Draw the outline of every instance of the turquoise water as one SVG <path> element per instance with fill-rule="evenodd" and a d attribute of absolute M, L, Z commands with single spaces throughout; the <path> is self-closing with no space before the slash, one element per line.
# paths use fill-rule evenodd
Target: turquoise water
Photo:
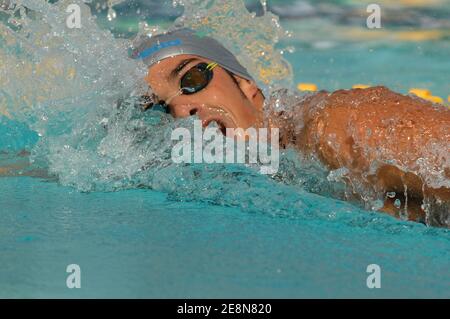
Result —
<path fill-rule="evenodd" d="M 218 167 L 204 166 L 173 167 L 162 160 L 162 166 L 155 165 L 147 172 L 128 171 L 117 164 L 133 167 L 136 154 L 165 156 L 166 145 L 158 141 L 156 133 L 165 134 L 172 123 L 163 117 L 161 124 L 153 118 L 147 118 L 148 132 L 137 122 L 122 131 L 120 125 L 114 133 L 119 137 L 106 136 L 106 145 L 111 148 L 107 163 L 96 163 L 101 157 L 91 152 L 97 139 L 105 138 L 101 130 L 83 131 L 75 122 L 73 135 L 49 138 L 43 145 L 53 147 L 48 166 L 60 178 L 1 177 L 0 185 L 0 297 L 43 297 L 232 298 L 361 297 L 450 298 L 450 231 L 398 220 L 382 214 L 362 209 L 353 204 L 331 198 L 335 184 L 326 182 L 327 172 L 308 163 L 289 160 L 289 154 L 283 154 L 282 172 L 292 175 L 292 167 L 300 172 L 296 175 L 298 182 L 289 186 L 239 166 Z M 449 40 L 444 38 L 434 41 L 392 43 L 383 39 L 359 42 L 341 39 L 325 45 L 319 44 L 323 39 L 302 37 L 302 23 L 290 20 L 281 21 L 298 35 L 282 45 L 293 45 L 297 51 L 286 56 L 293 66 L 295 82 L 312 82 L 325 89 L 347 88 L 356 83 L 376 84 L 382 83 L 405 94 L 410 87 L 424 87 L 443 97 L 449 94 Z M 48 149 L 36 144 L 40 137 L 23 123 L 2 117 L 0 123 L 0 165 L 22 161 L 28 157 L 16 155 L 24 149 L 43 153 Z M 75 263 L 81 266 L 81 289 L 67 289 L 65 267 Z M 367 289 L 368 264 L 378 264 L 381 268 L 381 289 Z M 140 128 L 139 146 L 113 149 L 115 145 L 135 139 L 133 128 Z M 334 36 L 334 27 L 326 26 L 322 28 Z M 68 153 L 57 152 L 62 144 Z M 71 114 L 80 122 L 87 118 Z"/>
<path fill-rule="evenodd" d="M 20 178 L 0 178 L 2 212 L 0 220 L 2 266 L 0 270 L 1 297 L 105 297 L 200 298 L 309 298 L 354 297 L 359 298 L 394 297 L 417 298 L 449 298 L 449 234 L 441 230 L 424 231 L 424 227 L 418 227 L 416 231 L 391 231 L 369 227 L 354 227 L 344 224 L 297 218 L 271 217 L 257 212 L 250 214 L 239 209 L 196 202 L 186 203 L 172 201 L 163 193 L 146 190 L 134 190 L 111 193 L 95 193 L 85 194 L 38 179 Z M 375 262 L 382 268 L 382 289 L 371 289 L 366 288 L 366 266 Z M 67 264 L 80 264 L 82 274 L 81 289 L 68 289 L 65 285 Z"/>
<path fill-rule="evenodd" d="M 301 48 L 287 58 L 294 66 L 296 82 L 311 82 L 317 84 L 319 89 L 325 89 L 330 91 L 344 88 L 349 89 L 355 84 L 384 85 L 400 93 L 407 94 L 410 88 L 423 88 L 428 89 L 445 100 L 450 94 L 450 83 L 449 79 L 450 61 L 448 57 L 450 50 L 450 40 L 441 42 L 426 42 L 419 45 L 415 43 L 401 43 L 390 45 L 376 43 L 363 45 L 339 46 L 330 50 L 320 50 L 309 48 Z"/>

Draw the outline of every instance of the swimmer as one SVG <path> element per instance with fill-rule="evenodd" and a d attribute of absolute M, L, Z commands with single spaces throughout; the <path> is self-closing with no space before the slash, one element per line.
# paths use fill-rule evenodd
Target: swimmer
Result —
<path fill-rule="evenodd" d="M 364 89 L 341 90 L 331 93 L 323 91 L 299 98 L 294 112 L 270 111 L 270 97 L 265 97 L 250 74 L 237 60 L 235 56 L 217 41 L 209 37 L 199 36 L 189 29 L 183 29 L 151 37 L 141 39 L 131 52 L 131 56 L 142 60 L 148 67 L 148 73 L 145 79 L 152 91 L 144 108 L 161 108 L 176 118 L 197 115 L 205 126 L 214 121 L 225 131 L 226 128 L 275 127 L 280 128 L 280 145 L 284 147 L 294 147 L 304 154 L 316 157 L 330 170 L 347 168 L 346 182 L 353 187 L 354 197 L 362 200 L 363 189 L 385 194 L 383 206 L 379 210 L 398 217 L 407 212 L 408 219 L 433 225 L 449 227 L 450 188 L 435 186 L 428 182 L 423 166 L 445 172 L 445 180 L 450 179 L 450 110 L 444 106 L 436 105 L 421 99 L 395 93 L 384 87 L 376 87 Z M 427 205 L 436 213 L 425 214 Z"/>

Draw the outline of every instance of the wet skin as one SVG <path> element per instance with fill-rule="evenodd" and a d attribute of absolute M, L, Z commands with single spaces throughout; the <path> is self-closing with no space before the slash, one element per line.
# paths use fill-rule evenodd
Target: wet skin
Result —
<path fill-rule="evenodd" d="M 437 141 L 448 147 L 450 139 L 450 110 L 444 107 L 437 107 L 423 100 L 401 95 L 380 86 L 367 89 L 340 90 L 333 93 L 320 92 L 301 102 L 298 114 L 304 123 L 303 129 L 299 133 L 294 131 L 295 117 L 289 119 L 273 112 L 269 120 L 269 126 L 280 128 L 281 144 L 287 146 L 291 145 L 306 153 L 314 154 L 330 169 L 345 167 L 349 169 L 350 176 L 376 191 L 395 192 L 395 197 L 391 198 L 386 196 L 384 207 L 380 210 L 399 217 L 401 210 L 408 210 L 410 220 L 424 221 L 425 214 L 421 206 L 425 195 L 435 202 L 443 201 L 446 206 L 450 198 L 450 190 L 446 188 L 434 188 L 427 186 L 420 174 L 410 172 L 417 172 L 417 159 L 426 158 L 431 166 L 445 167 L 447 178 L 450 178 L 450 168 L 444 166 L 446 159 L 430 153 L 428 146 Z M 201 62 L 209 63 L 209 60 L 190 55 L 181 55 L 166 59 L 150 67 L 146 80 L 156 95 L 170 104 L 170 113 L 175 117 L 185 117 L 197 114 L 205 126 L 213 120 L 225 127 L 236 128 L 262 127 L 264 97 L 255 83 L 233 75 L 235 82 L 230 74 L 220 67 L 214 68 L 214 76 L 210 84 L 200 92 L 190 95 L 179 95 L 181 76 L 191 68 Z M 174 77 L 170 75 L 184 61 L 188 61 L 187 65 L 176 73 Z M 388 164 L 394 157 L 403 169 Z M 376 161 L 381 163 L 374 171 L 370 171 L 370 165 Z M 394 205 L 395 198 L 401 201 L 401 208 Z M 439 221 L 428 221 L 432 224 L 440 225 Z M 360 196 L 355 189 L 354 198 Z"/>

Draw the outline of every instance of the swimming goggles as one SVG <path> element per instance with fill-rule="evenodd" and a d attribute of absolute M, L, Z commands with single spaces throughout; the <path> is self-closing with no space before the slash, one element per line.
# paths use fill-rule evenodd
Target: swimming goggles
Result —
<path fill-rule="evenodd" d="M 184 74 L 180 80 L 180 94 L 190 95 L 194 94 L 206 88 L 211 81 L 213 77 L 213 69 L 219 65 L 214 62 L 212 63 L 200 63 L 193 67 Z M 142 106 L 144 111 L 149 109 L 163 111 L 170 114 L 169 108 L 165 101 L 158 99 L 155 94 L 150 97 L 146 96 L 142 97 L 143 101 Z M 156 104 L 155 101 L 158 101 Z"/>

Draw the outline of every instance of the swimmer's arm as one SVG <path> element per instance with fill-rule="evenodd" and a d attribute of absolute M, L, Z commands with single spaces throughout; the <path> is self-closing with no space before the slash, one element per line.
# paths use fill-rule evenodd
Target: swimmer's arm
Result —
<path fill-rule="evenodd" d="M 305 102 L 303 117 L 305 121 L 305 129 L 296 139 L 296 144 L 304 151 L 316 154 L 331 169 L 345 167 L 349 169 L 350 173 L 386 192 L 396 192 L 397 196 L 407 191 L 409 200 L 408 208 L 420 214 L 420 205 L 424 195 L 433 196 L 443 201 L 450 200 L 450 190 L 446 188 L 434 188 L 424 185 L 418 174 L 417 159 L 426 157 L 430 164 L 438 167 L 446 164 L 445 160 L 430 151 L 433 143 L 442 142 L 444 149 L 450 139 L 450 110 L 432 106 L 429 102 L 401 95 L 381 87 L 362 90 L 337 91 L 332 94 L 321 92 L 315 97 Z M 393 213 L 393 198 L 386 200 L 384 211 Z M 378 168 L 374 174 L 368 174 L 371 166 L 378 161 Z M 388 163 L 395 159 L 406 171 Z"/>

